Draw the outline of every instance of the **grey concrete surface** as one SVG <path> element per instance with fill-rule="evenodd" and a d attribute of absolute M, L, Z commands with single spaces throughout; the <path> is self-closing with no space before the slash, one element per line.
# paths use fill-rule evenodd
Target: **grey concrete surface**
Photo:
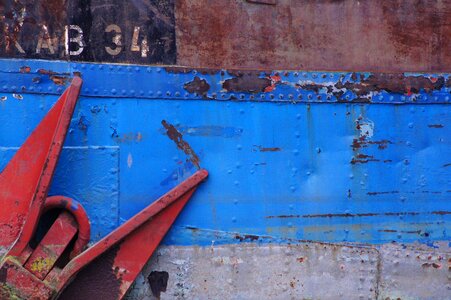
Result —
<path fill-rule="evenodd" d="M 152 271 L 168 272 L 167 290 L 161 292 L 161 299 L 381 299 L 385 300 L 402 299 L 451 299 L 451 252 L 447 243 L 436 243 L 436 248 L 418 244 L 407 245 L 389 244 L 377 246 L 347 245 L 315 243 L 303 243 L 295 245 L 246 244 L 204 247 L 189 246 L 185 247 L 160 247 L 137 280 L 127 299 L 132 300 L 157 299 L 153 294 L 147 277 Z"/>

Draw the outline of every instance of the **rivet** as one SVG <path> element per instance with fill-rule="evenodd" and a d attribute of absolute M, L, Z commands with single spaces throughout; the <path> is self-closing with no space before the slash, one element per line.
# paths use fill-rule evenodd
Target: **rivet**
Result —
<path fill-rule="evenodd" d="M 300 100 L 302 100 L 302 94 L 298 94 L 297 98 Z"/>
<path fill-rule="evenodd" d="M 129 66 L 126 68 L 128 69 L 126 70 L 131 72 L 132 70 L 133 69 Z"/>
<path fill-rule="evenodd" d="M 279 99 L 283 99 L 284 97 L 284 95 L 283 94 L 279 94 Z"/>
<path fill-rule="evenodd" d="M 236 146 L 237 150 L 241 150 L 242 149 L 242 145 L 239 144 Z"/>
<path fill-rule="evenodd" d="M 112 94 L 116 94 L 117 93 L 116 89 L 112 89 L 111 92 Z"/>
<path fill-rule="evenodd" d="M 120 92 L 122 92 L 122 95 L 126 95 L 127 93 L 128 92 L 124 89 Z"/>
<path fill-rule="evenodd" d="M 234 199 L 233 202 L 236 206 L 238 204 L 238 200 L 236 199 Z"/>
<path fill-rule="evenodd" d="M 289 99 L 293 99 L 294 98 L 293 94 L 289 94 L 288 97 Z"/>
<path fill-rule="evenodd" d="M 53 89 L 50 85 L 48 88 L 48 91 L 52 91 Z M 13 88 L 13 90 L 14 90 L 14 89 Z"/>
<path fill-rule="evenodd" d="M 261 99 L 265 99 L 265 95 L 263 94 L 261 94 L 260 97 Z"/>
<path fill-rule="evenodd" d="M 301 114 L 297 114 L 296 117 L 296 119 L 299 119 L 297 120 L 301 119 Z"/>
<path fill-rule="evenodd" d="M 412 122 L 408 124 L 409 129 L 410 128 L 413 128 L 414 124 Z"/>
<path fill-rule="evenodd" d="M 231 219 L 233 223 L 236 223 L 237 220 L 236 217 L 232 217 L 232 219 Z"/>
<path fill-rule="evenodd" d="M 161 91 L 157 91 L 157 96 L 159 96 L 159 98 L 162 94 L 162 92 Z"/>
<path fill-rule="evenodd" d="M 312 99 L 312 95 L 310 93 L 307 98 L 310 100 Z"/>
<path fill-rule="evenodd" d="M 238 180 L 236 180 L 235 182 L 234 180 L 234 185 L 236 186 L 240 186 L 238 185 L 240 184 Z"/>
<path fill-rule="evenodd" d="M 151 73 L 152 69 L 151 67 L 147 67 L 146 71 L 149 73 Z"/>
<path fill-rule="evenodd" d="M 275 98 L 274 94 L 270 94 L 270 99 L 274 99 Z"/>
<path fill-rule="evenodd" d="M 175 96 L 178 97 L 180 96 L 180 92 L 175 92 Z"/>
<path fill-rule="evenodd" d="M 293 149 L 293 154 L 296 155 L 300 154 L 299 153 L 299 150 L 295 149 L 294 151 Z"/>
<path fill-rule="evenodd" d="M 167 96 L 171 96 L 171 92 L 169 91 L 167 91 L 166 94 Z"/>
<path fill-rule="evenodd" d="M 92 70 L 96 67 L 94 65 L 90 65 L 90 70 Z"/>
<path fill-rule="evenodd" d="M 240 109 L 240 114 L 244 114 L 245 112 L 245 110 L 244 109 Z"/>

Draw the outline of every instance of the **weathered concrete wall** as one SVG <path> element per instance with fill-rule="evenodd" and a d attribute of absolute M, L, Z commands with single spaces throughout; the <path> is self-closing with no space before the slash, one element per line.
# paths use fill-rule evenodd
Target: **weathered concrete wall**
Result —
<path fill-rule="evenodd" d="M 387 244 L 376 246 L 345 245 L 317 243 L 304 243 L 293 245 L 263 245 L 249 244 L 203 247 L 190 246 L 186 247 L 173 246 L 161 247 L 148 264 L 143 273 L 137 280 L 128 300 L 156 299 L 152 291 L 161 291 L 161 299 L 385 299 L 450 299 L 451 295 L 451 250 L 445 243 L 432 247 L 416 244 L 409 245 Z M 164 280 L 168 278 L 166 292 Z M 151 273 L 155 271 L 164 273 Z"/>

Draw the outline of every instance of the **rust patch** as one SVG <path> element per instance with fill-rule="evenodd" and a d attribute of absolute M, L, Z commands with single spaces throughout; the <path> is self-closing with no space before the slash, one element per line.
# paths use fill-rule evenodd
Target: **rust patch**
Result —
<path fill-rule="evenodd" d="M 27 73 L 30 73 L 31 69 L 29 66 L 22 66 L 19 70 L 20 73 L 25 73 L 23 74 Z"/>
<path fill-rule="evenodd" d="M 160 299 L 161 292 L 166 292 L 167 288 L 167 284 L 168 282 L 169 276 L 168 272 L 164 271 L 152 271 L 147 278 L 148 281 L 151 288 L 152 294 L 159 299 Z"/>
<path fill-rule="evenodd" d="M 184 89 L 190 93 L 194 93 L 200 95 L 206 95 L 210 88 L 210 86 L 206 80 L 205 79 L 201 79 L 197 76 L 196 75 L 192 81 L 185 84 L 184 85 Z"/>
<path fill-rule="evenodd" d="M 441 124 L 428 124 L 428 127 L 431 128 L 442 128 L 445 126 Z"/>
<path fill-rule="evenodd" d="M 423 263 L 422 266 L 424 268 L 432 267 L 436 269 L 440 269 L 441 267 L 441 265 L 436 263 Z"/>
<path fill-rule="evenodd" d="M 184 151 L 185 154 L 188 155 L 190 161 L 198 168 L 200 168 L 199 161 L 200 161 L 198 156 L 187 142 L 183 140 L 183 137 L 181 133 L 171 124 L 164 120 L 162 120 L 161 123 L 164 127 L 166 129 L 166 133 L 171 140 L 175 142 L 175 143 L 180 150 Z"/>
<path fill-rule="evenodd" d="M 267 91 L 267 89 L 271 87 L 272 83 L 272 79 L 265 77 L 261 78 L 257 73 L 238 73 L 235 78 L 225 80 L 222 86 L 223 89 L 228 92 L 239 92 L 254 93 L 258 93 Z"/>
<path fill-rule="evenodd" d="M 422 91 L 429 93 L 435 90 L 441 90 L 445 85 L 445 78 L 442 76 L 430 78 L 422 76 L 406 76 L 402 74 L 373 73 L 365 79 L 363 74 L 358 74 L 354 73 L 350 76 L 353 81 L 344 82 L 344 76 L 341 76 L 337 83 L 330 83 L 316 84 L 309 82 L 297 84 L 296 86 L 305 90 L 313 91 L 317 93 L 321 90 L 326 90 L 328 94 L 335 96 L 340 101 L 349 101 L 342 97 L 346 91 L 351 91 L 358 97 L 352 101 L 361 102 L 371 102 L 372 96 L 383 91 L 390 93 L 405 95 L 409 96 L 413 94 L 417 94 Z"/>
<path fill-rule="evenodd" d="M 277 5 L 259 5 L 241 1 L 184 0 L 176 2 L 177 63 L 184 66 L 214 68 L 265 69 L 310 69 L 332 71 L 413 72 L 449 72 L 451 67 L 451 45 L 448 38 L 451 34 L 449 23 L 449 2 L 428 0 L 406 1 L 383 0 L 377 1 L 360 1 L 358 6 L 354 0 L 294 1 L 277 1 Z M 249 0 L 253 1 L 266 2 L 274 0 Z"/>
<path fill-rule="evenodd" d="M 38 74 L 47 75 L 54 75 L 58 74 L 58 73 L 51 70 L 40 69 L 39 68 L 37 72 Z"/>
<path fill-rule="evenodd" d="M 299 263 L 303 263 L 305 260 L 305 258 L 304 257 L 300 257 L 296 259 Z"/>
<path fill-rule="evenodd" d="M 56 85 L 65 85 L 68 80 L 68 77 L 56 75 L 51 75 L 50 78 Z"/>

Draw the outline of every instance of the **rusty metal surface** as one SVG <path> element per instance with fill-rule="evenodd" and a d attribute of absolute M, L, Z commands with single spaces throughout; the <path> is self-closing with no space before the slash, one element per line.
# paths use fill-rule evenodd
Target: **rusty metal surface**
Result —
<path fill-rule="evenodd" d="M 451 0 L 421 0 L 417 1 L 393 0 L 372 1 L 334 0 L 249 0 L 188 0 L 66 1 L 43 0 L 37 1 L 17 0 L 5 0 L 0 5 L 0 56 L 102 62 L 123 62 L 141 64 L 172 64 L 200 68 L 257 69 L 291 69 L 348 71 L 419 72 L 449 72 L 451 67 L 451 26 L 449 22 L 451 15 Z"/>
<path fill-rule="evenodd" d="M 389 72 L 422 71 L 451 72 L 451 0 L 438 1 L 432 0 L 407 1 L 403 0 L 360 1 L 348 0 L 278 0 L 275 5 L 265 5 L 254 3 L 259 1 L 229 0 L 216 1 L 206 0 L 176 1 L 177 64 L 186 66 L 224 68 L 293 69 L 355 71 L 382 71 Z"/>

